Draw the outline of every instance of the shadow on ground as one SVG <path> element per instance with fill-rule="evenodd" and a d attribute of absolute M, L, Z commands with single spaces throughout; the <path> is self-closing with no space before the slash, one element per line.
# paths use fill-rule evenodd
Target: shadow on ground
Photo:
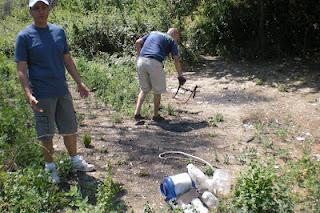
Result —
<path fill-rule="evenodd" d="M 257 102 L 268 102 L 272 101 L 272 98 L 270 98 L 251 92 L 243 91 L 231 90 L 227 90 L 223 92 L 216 94 L 208 93 L 204 93 L 204 91 L 201 95 L 205 101 L 209 103 L 210 104 L 235 104 L 239 105 L 240 104 L 245 104 Z"/>
<path fill-rule="evenodd" d="M 154 122 L 149 125 L 154 125 L 159 127 L 164 130 L 172 132 L 190 132 L 190 131 L 199 129 L 203 128 L 208 127 L 208 123 L 205 121 L 196 121 L 188 120 L 185 120 L 181 121 L 173 121 L 155 122 Z"/>
<path fill-rule="evenodd" d="M 300 58 L 287 58 L 270 61 L 228 61 L 218 57 L 202 57 L 201 62 L 201 66 L 197 66 L 191 70 L 195 75 L 205 77 L 220 79 L 225 78 L 226 80 L 231 79 L 240 83 L 243 81 L 243 76 L 249 80 L 255 81 L 265 85 L 274 86 L 285 84 L 289 91 L 295 91 L 300 89 L 309 88 L 311 93 L 316 93 L 320 91 L 320 87 L 318 83 L 320 79 L 320 63 L 319 59 L 304 60 Z"/>

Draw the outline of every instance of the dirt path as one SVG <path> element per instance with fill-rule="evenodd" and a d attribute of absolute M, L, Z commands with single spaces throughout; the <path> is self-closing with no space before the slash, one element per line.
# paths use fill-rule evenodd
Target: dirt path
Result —
<path fill-rule="evenodd" d="M 320 124 L 319 64 L 302 63 L 299 59 L 268 63 L 227 62 L 213 57 L 206 57 L 202 65 L 185 74 L 188 80 L 186 87 L 191 88 L 198 84 L 201 88 L 197 96 L 186 104 L 182 101 L 188 94 L 179 94 L 178 99 L 172 99 L 178 81 L 173 78 L 168 78 L 168 92 L 163 99 L 164 109 L 169 105 L 175 112 L 176 116 L 165 116 L 169 119 L 169 123 L 159 124 L 147 120 L 145 124 L 136 126 L 133 120 L 126 120 L 119 124 L 112 123 L 112 112 L 94 97 L 82 101 L 75 94 L 75 104 L 77 112 L 82 114 L 84 118 L 80 131 L 80 136 L 85 132 L 91 132 L 93 148 L 87 149 L 80 143 L 80 151 L 87 159 L 98 167 L 97 171 L 89 174 L 94 179 L 100 180 L 104 178 L 106 162 L 110 161 L 113 167 L 113 176 L 115 181 L 121 183 L 126 191 L 121 199 L 125 201 L 129 211 L 141 212 L 147 202 L 156 211 L 165 207 L 165 203 L 159 191 L 159 186 L 164 176 L 186 172 L 186 162 L 175 160 L 162 160 L 157 157 L 161 152 L 176 150 L 185 152 L 202 158 L 217 166 L 230 169 L 235 177 L 243 167 L 239 161 L 239 156 L 249 147 L 258 147 L 258 155 L 263 155 L 259 150 L 255 129 L 252 125 L 255 121 L 273 120 L 278 123 L 287 126 L 289 134 L 286 140 L 290 140 L 290 155 L 299 157 L 300 151 L 298 147 L 305 141 L 298 141 L 297 137 L 311 138 L 314 142 L 313 154 L 320 154 L 320 133 L 318 129 Z M 215 126 L 210 126 L 207 119 L 217 113 L 222 113 L 224 121 Z M 275 141 L 274 146 L 282 147 L 282 143 Z M 57 149 L 62 148 L 57 144 Z"/>

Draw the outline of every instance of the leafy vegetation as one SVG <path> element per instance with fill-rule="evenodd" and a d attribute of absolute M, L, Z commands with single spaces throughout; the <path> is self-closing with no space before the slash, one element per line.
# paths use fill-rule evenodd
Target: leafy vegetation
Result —
<path fill-rule="evenodd" d="M 217 113 L 213 116 L 208 118 L 208 123 L 213 126 L 217 126 L 217 124 L 223 122 L 224 120 L 223 114 L 219 113 Z"/>
<path fill-rule="evenodd" d="M 86 148 L 89 148 L 91 144 L 91 133 L 87 132 L 85 133 L 84 134 L 82 140 L 84 145 L 85 145 Z"/>
<path fill-rule="evenodd" d="M 240 210 L 244 212 L 293 212 L 293 207 L 292 202 L 289 196 L 287 189 L 281 187 L 281 183 L 275 181 L 280 177 L 277 177 L 274 167 L 271 166 L 274 164 L 268 165 L 263 165 L 257 162 L 253 162 L 250 166 L 248 171 L 241 176 L 240 176 L 236 185 L 233 204 L 235 208 Z"/>

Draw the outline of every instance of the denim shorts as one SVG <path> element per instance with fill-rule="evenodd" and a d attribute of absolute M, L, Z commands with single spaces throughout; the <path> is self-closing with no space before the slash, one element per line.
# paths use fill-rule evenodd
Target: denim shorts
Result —
<path fill-rule="evenodd" d="M 40 141 L 47 141 L 51 140 L 56 132 L 56 129 L 58 129 L 58 133 L 62 135 L 74 135 L 77 131 L 77 126 L 76 115 L 74 110 L 72 98 L 70 94 L 69 95 L 54 98 L 38 99 L 38 103 L 37 106 L 43 109 L 43 112 L 38 112 L 34 111 L 34 115 L 36 127 L 37 136 Z"/>
<path fill-rule="evenodd" d="M 141 90 L 145 92 L 149 92 L 152 89 L 155 94 L 161 94 L 166 92 L 166 76 L 165 72 L 163 68 L 163 64 L 155 59 L 151 58 L 139 57 L 137 63 L 137 70 L 139 82 Z"/>

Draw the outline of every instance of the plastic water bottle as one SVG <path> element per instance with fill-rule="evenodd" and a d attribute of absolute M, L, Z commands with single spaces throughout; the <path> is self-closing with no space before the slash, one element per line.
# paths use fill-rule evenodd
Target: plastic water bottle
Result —
<path fill-rule="evenodd" d="M 215 194 L 226 195 L 231 192 L 231 184 L 232 180 L 231 175 L 228 170 L 222 169 L 216 169 L 214 173 L 213 178 L 208 180 L 207 182 L 208 188 L 209 191 Z"/>
<path fill-rule="evenodd" d="M 187 167 L 188 173 L 190 176 L 192 180 L 195 184 L 195 187 L 201 190 L 204 190 L 208 188 L 207 183 L 209 178 L 198 168 L 192 164 L 188 164 Z"/>
<path fill-rule="evenodd" d="M 201 196 L 201 199 L 206 206 L 210 209 L 214 209 L 218 207 L 219 203 L 219 201 L 217 197 L 210 192 L 209 191 L 205 191 Z"/>

